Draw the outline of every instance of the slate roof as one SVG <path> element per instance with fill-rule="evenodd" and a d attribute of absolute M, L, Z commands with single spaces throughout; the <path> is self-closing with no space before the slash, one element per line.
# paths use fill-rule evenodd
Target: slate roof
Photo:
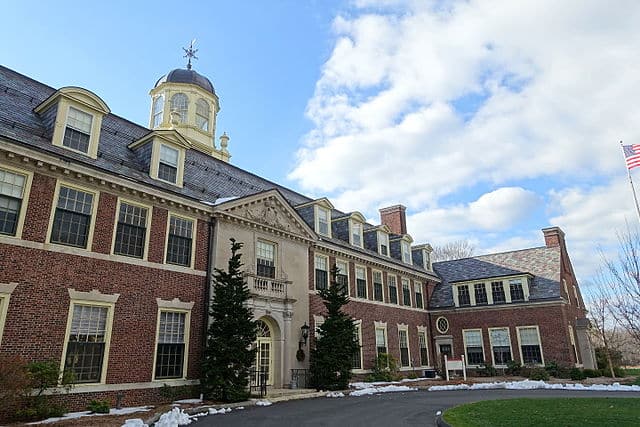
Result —
<path fill-rule="evenodd" d="M 138 139 L 149 133 L 150 129 L 136 124 L 113 114 L 109 114 L 104 117 L 100 136 L 98 156 L 96 160 L 52 144 L 40 116 L 33 112 L 34 108 L 57 90 L 0 65 L 0 136 L 26 146 L 58 156 L 70 158 L 79 163 L 155 187 L 171 193 L 178 194 L 191 199 L 213 203 L 219 198 L 242 197 L 272 189 L 278 189 L 292 206 L 311 201 L 312 199 L 232 165 L 195 150 L 187 150 L 185 162 L 184 187 L 180 188 L 152 179 L 128 145 Z"/>
<path fill-rule="evenodd" d="M 530 274 L 534 276 L 530 288 L 530 301 L 560 299 L 560 287 L 561 255 L 559 247 L 539 247 L 533 248 L 442 262 L 433 263 L 434 270 L 443 281 L 436 286 L 432 295 L 430 308 L 441 308 L 454 306 L 452 283 L 488 279 L 523 274 Z"/>

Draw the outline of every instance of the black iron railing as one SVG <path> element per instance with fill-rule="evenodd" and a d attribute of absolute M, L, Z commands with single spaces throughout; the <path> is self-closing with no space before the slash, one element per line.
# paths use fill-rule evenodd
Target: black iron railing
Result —
<path fill-rule="evenodd" d="M 267 389 L 268 373 L 265 367 L 258 369 L 250 370 L 249 387 L 251 393 L 255 392 L 259 393 L 261 398 L 267 395 Z"/>

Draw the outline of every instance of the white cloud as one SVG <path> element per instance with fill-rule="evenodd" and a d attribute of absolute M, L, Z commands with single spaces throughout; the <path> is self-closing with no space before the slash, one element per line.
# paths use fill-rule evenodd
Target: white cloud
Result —
<path fill-rule="evenodd" d="M 522 179 L 543 184 L 526 185 L 559 209 L 548 221 L 563 226 L 572 241 L 589 242 L 608 241 L 607 228 L 620 223 L 625 215 L 609 205 L 598 207 L 593 198 L 614 196 L 598 189 L 563 189 L 547 195 L 545 189 L 571 187 L 571 181 L 592 182 L 612 191 L 613 184 L 603 184 L 601 176 L 617 175 L 625 169 L 617 140 L 640 141 L 640 103 L 640 87 L 637 83 L 640 45 L 640 3 L 632 1 L 617 2 L 540 0 L 511 2 L 475 1 L 464 2 L 430 1 L 357 0 L 353 8 L 334 20 L 335 46 L 323 69 L 306 113 L 315 125 L 298 152 L 296 167 L 288 174 L 306 191 L 329 196 L 341 210 L 359 210 L 369 214 L 382 205 L 401 202 L 409 207 L 411 233 L 431 242 L 460 236 L 484 243 L 481 233 L 493 232 L 496 240 L 480 246 L 497 248 L 531 240 L 533 231 L 548 225 L 543 220 L 524 228 L 510 229 L 525 212 L 507 201 L 520 197 L 532 204 L 533 195 L 519 187 Z M 472 185 L 488 193 L 480 199 L 443 203 L 443 196 L 454 200 Z M 499 212 L 486 216 L 487 207 L 497 207 Z M 585 260 L 587 253 L 576 256 Z"/>

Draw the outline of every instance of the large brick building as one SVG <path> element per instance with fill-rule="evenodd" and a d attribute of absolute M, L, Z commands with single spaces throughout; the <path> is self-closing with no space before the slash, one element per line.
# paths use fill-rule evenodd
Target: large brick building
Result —
<path fill-rule="evenodd" d="M 315 200 L 231 165 L 226 133 L 214 140 L 219 100 L 210 81 L 190 68 L 174 70 L 159 79 L 151 91 L 151 109 L 148 129 L 116 116 L 96 94 L 79 87 L 52 88 L 9 69 L 0 66 L 0 353 L 19 355 L 28 360 L 54 360 L 75 373 L 78 385 L 71 391 L 78 401 L 124 393 L 127 404 L 154 397 L 161 385 L 197 384 L 206 326 L 212 269 L 225 268 L 230 252 L 229 237 L 244 243 L 243 254 L 255 318 L 261 320 L 256 364 L 269 370 L 269 383 L 275 387 L 289 386 L 293 370 L 308 368 L 308 358 L 296 357 L 300 348 L 307 355 L 324 312 L 317 290 L 328 286 L 330 267 L 338 266 L 338 280 L 348 285 L 351 300 L 346 309 L 356 322 L 361 351 L 354 361 L 354 373 L 369 372 L 377 353 L 388 352 L 398 360 L 402 371 L 418 371 L 438 365 L 442 354 L 465 355 L 470 364 L 504 365 L 508 359 L 537 364 L 553 361 L 590 367 L 593 363 L 586 331 L 585 310 L 560 229 L 544 229 L 545 247 L 432 264 L 429 244 L 415 245 L 406 228 L 405 207 L 398 205 L 380 210 L 380 224 L 369 224 L 359 212 L 341 213 L 325 198 Z M 303 335 L 303 325 L 313 327 L 309 341 Z"/>

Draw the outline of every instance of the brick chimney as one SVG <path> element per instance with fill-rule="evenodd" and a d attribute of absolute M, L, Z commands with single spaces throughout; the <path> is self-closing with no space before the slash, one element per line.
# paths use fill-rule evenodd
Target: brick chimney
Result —
<path fill-rule="evenodd" d="M 550 227 L 542 229 L 544 235 L 545 241 L 545 245 L 548 247 L 553 247 L 564 246 L 564 238 L 565 234 L 559 227 L 555 226 L 554 227 Z"/>
<path fill-rule="evenodd" d="M 381 223 L 389 227 L 394 234 L 398 234 L 402 235 L 407 234 L 406 219 L 406 207 L 402 205 L 395 205 L 390 207 L 382 208 L 378 211 L 380 212 Z"/>

